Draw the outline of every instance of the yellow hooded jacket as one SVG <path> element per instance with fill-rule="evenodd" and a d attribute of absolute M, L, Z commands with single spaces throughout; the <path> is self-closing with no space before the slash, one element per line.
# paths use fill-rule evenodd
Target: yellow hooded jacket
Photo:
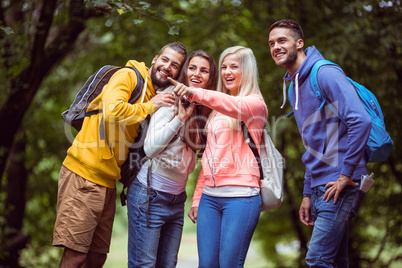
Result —
<path fill-rule="evenodd" d="M 127 156 L 129 147 L 137 136 L 139 125 L 147 116 L 155 111 L 154 103 L 149 100 L 156 95 L 156 93 L 144 62 L 129 60 L 126 65 L 135 67 L 147 82 L 146 87 L 146 91 L 143 103 L 141 103 L 142 95 L 135 104 L 127 103 L 137 83 L 137 77 L 134 71 L 129 68 L 122 68 L 115 73 L 104 87 L 100 95 L 93 100 L 87 111 L 102 109 L 102 113 L 96 114 L 85 118 L 81 129 L 75 138 L 73 144 L 68 150 L 63 165 L 80 176 L 96 184 L 110 188 L 116 188 L 116 180 L 120 180 L 120 168 L 125 161 Z"/>

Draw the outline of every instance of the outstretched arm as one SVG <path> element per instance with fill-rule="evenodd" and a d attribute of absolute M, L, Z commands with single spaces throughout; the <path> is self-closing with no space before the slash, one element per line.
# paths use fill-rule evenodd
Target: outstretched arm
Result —
<path fill-rule="evenodd" d="M 261 95 L 254 94 L 242 97 L 240 96 L 233 96 L 220 92 L 198 88 L 192 88 L 187 86 L 172 79 L 169 79 L 175 87 L 174 91 L 177 96 L 181 98 L 191 96 L 192 101 L 198 102 L 218 112 L 241 121 L 247 122 L 251 119 L 255 120 L 259 116 L 264 123 L 268 114 L 267 108 Z"/>

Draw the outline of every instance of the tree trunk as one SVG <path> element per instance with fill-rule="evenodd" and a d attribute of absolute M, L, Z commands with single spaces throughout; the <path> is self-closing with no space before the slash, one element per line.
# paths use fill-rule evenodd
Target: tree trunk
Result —
<path fill-rule="evenodd" d="M 43 80 L 49 73 L 53 66 L 71 52 L 73 44 L 85 27 L 85 23 L 90 17 L 103 16 L 92 9 L 87 9 L 83 0 L 69 0 L 69 17 L 66 23 L 54 29 L 54 34 L 50 41 L 49 34 L 56 8 L 57 1 L 51 0 L 43 0 L 38 22 L 35 22 L 35 34 L 31 44 L 32 48 L 28 66 L 12 79 L 7 98 L 0 111 L 0 188 L 2 184 L 2 180 L 5 169 L 9 166 L 7 173 L 7 192 L 5 208 L 5 222 L 0 221 L 0 267 L 18 267 L 19 250 L 25 247 L 29 237 L 21 233 L 25 204 L 25 190 L 28 176 L 24 166 L 25 140 L 16 140 L 16 135 L 26 112 L 38 90 Z M 3 11 L 0 7 L 0 17 L 4 17 Z M 12 39 L 9 44 L 12 48 Z M 11 147 L 15 141 L 14 149 Z"/>
<path fill-rule="evenodd" d="M 2 247 L 2 255 L 4 259 L 0 260 L 1 265 L 7 267 L 20 267 L 18 263 L 19 255 L 20 250 L 26 247 L 29 236 L 21 233 L 22 229 L 26 201 L 25 194 L 28 174 L 25 165 L 25 154 L 26 140 L 25 133 L 19 131 L 10 152 L 9 165 L 6 173 L 7 177 L 6 197 L 5 208 L 5 225 L 2 230 L 5 242 Z"/>
<path fill-rule="evenodd" d="M 64 25 L 60 26 L 54 38 L 51 42 L 47 43 L 48 36 L 56 6 L 57 1 L 51 0 L 44 0 L 43 6 L 35 34 L 30 61 L 30 65 L 25 68 L 11 83 L 10 93 L 5 103 L 0 110 L 0 150 L 0 186 L 2 175 L 7 163 L 7 159 L 16 133 L 28 108 L 39 88 L 43 80 L 50 71 L 53 66 L 70 52 L 74 43 L 78 36 L 85 28 L 85 22 L 91 17 L 103 15 L 97 13 L 93 10 L 87 10 L 82 0 L 71 0 L 69 8 L 69 21 Z"/>

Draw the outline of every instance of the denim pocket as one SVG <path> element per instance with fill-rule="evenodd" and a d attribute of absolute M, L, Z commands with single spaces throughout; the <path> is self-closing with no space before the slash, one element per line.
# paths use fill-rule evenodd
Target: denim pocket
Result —
<path fill-rule="evenodd" d="M 145 185 L 141 190 L 141 192 L 139 196 L 138 197 L 138 201 L 137 203 L 138 207 L 144 207 L 148 204 L 156 202 L 159 197 L 159 195 L 158 191 L 151 189 L 150 188 L 149 198 L 147 195 L 147 189 Z"/>
<path fill-rule="evenodd" d="M 352 217 L 355 217 L 357 215 L 358 211 L 359 210 L 364 197 L 366 193 L 361 190 L 360 189 L 356 187 L 356 192 L 355 199 L 353 203 L 352 208 L 351 208 L 353 213 Z"/>
<path fill-rule="evenodd" d="M 340 194 L 340 195 L 337 202 L 341 201 L 341 206 L 344 213 L 348 213 L 343 216 L 348 218 L 348 220 L 349 220 L 357 215 L 359 209 L 362 201 L 365 194 L 358 187 L 350 186 L 346 186 Z"/>
<path fill-rule="evenodd" d="M 151 188 L 148 201 L 150 202 L 148 203 L 151 203 L 156 202 L 159 197 L 159 192 L 155 190 L 152 190 Z"/>
<path fill-rule="evenodd" d="M 158 191 L 151 189 L 150 190 L 149 198 L 148 200 L 147 193 L 147 186 L 143 185 L 138 179 L 133 180 L 135 181 L 129 186 L 127 197 L 128 195 L 128 202 L 137 207 L 144 207 L 148 204 L 146 203 L 151 203 L 156 202 L 159 197 L 159 195 Z"/>

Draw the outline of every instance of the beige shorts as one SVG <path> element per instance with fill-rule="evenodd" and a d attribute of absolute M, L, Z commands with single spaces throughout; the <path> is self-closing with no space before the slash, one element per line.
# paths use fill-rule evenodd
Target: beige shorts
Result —
<path fill-rule="evenodd" d="M 110 245 L 114 218 L 116 206 L 116 189 L 104 187 L 91 182 L 81 177 L 63 166 L 62 166 L 59 177 L 58 188 L 57 217 L 54 228 L 53 241 L 53 246 L 63 246 L 84 253 L 91 251 L 99 253 L 108 253 Z"/>

